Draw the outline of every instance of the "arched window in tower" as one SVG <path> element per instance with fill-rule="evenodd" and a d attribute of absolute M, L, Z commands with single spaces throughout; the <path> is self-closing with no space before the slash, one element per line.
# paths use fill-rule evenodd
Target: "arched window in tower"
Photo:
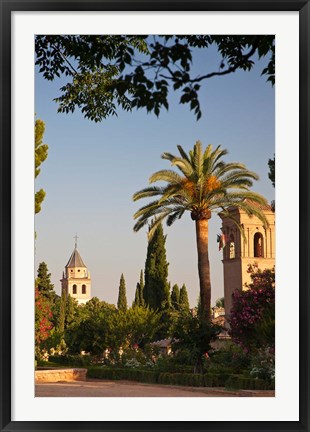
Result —
<path fill-rule="evenodd" d="M 86 286 L 84 283 L 82 286 L 82 294 L 86 294 Z"/>
<path fill-rule="evenodd" d="M 72 292 L 73 294 L 77 294 L 77 286 L 75 283 L 72 288 Z"/>
<path fill-rule="evenodd" d="M 235 244 L 234 237 L 231 233 L 229 240 L 229 257 L 230 259 L 234 259 L 235 257 Z"/>
<path fill-rule="evenodd" d="M 261 233 L 257 232 L 254 236 L 254 257 L 262 257 L 264 256 L 263 243 L 263 236 Z"/>

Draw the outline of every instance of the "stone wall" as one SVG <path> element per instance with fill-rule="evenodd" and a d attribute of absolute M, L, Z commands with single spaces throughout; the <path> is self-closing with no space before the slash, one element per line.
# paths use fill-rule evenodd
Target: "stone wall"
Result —
<path fill-rule="evenodd" d="M 39 370 L 35 371 L 35 382 L 38 383 L 48 382 L 71 381 L 85 381 L 86 377 L 87 369 L 79 368 L 70 368 L 66 369 L 61 369 Z"/>

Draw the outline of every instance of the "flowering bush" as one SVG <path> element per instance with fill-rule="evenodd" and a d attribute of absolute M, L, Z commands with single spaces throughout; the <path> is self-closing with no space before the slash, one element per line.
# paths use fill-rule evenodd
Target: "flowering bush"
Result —
<path fill-rule="evenodd" d="M 49 302 L 40 292 L 37 287 L 35 290 L 35 339 L 36 349 L 37 353 L 39 353 L 43 343 L 50 336 L 50 332 L 53 326 L 51 322 L 52 317 L 52 313 L 51 308 Z"/>
<path fill-rule="evenodd" d="M 124 365 L 124 367 L 133 368 L 137 368 L 141 367 L 141 363 L 135 358 L 130 358 L 132 359 L 128 359 Z"/>
<path fill-rule="evenodd" d="M 255 354 L 252 359 L 252 368 L 250 372 L 251 377 L 255 378 L 271 380 L 275 379 L 275 358 L 273 350 L 266 348 L 257 350 Z"/>
<path fill-rule="evenodd" d="M 248 270 L 251 274 L 251 283 L 247 285 L 248 290 L 244 291 L 236 290 L 233 294 L 233 304 L 229 321 L 230 325 L 230 333 L 233 341 L 239 345 L 247 352 L 257 348 L 266 346 L 274 348 L 275 330 L 275 273 L 274 268 L 261 271 L 256 263 L 249 266 Z"/>
<path fill-rule="evenodd" d="M 250 289 L 263 289 L 269 287 L 275 288 L 275 268 L 262 270 L 258 268 L 258 266 L 257 262 L 252 263 L 254 264 L 248 266 L 248 268 L 247 272 L 250 273 L 251 281 L 250 285 L 246 283 L 245 286 Z"/>
<path fill-rule="evenodd" d="M 137 344 L 134 344 L 132 348 L 126 348 L 123 353 L 122 357 L 115 363 L 115 366 L 129 368 L 133 369 L 142 368 L 152 368 L 154 365 L 151 355 L 152 351 L 150 350 L 143 350 L 139 348 Z"/>

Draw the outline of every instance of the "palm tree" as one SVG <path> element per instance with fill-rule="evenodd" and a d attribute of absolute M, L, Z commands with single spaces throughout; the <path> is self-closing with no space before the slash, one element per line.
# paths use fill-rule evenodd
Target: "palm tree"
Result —
<path fill-rule="evenodd" d="M 216 211 L 232 219 L 229 209 L 233 206 L 241 209 L 249 215 L 254 215 L 260 219 L 267 228 L 268 222 L 257 204 L 266 205 L 266 198 L 248 189 L 252 186 L 252 180 L 258 180 L 258 175 L 248 170 L 242 163 L 225 163 L 222 159 L 228 152 L 219 145 L 214 151 L 209 144 L 203 152 L 201 141 L 197 141 L 188 155 L 181 146 L 177 146 L 180 156 L 175 156 L 169 153 L 163 153 L 161 157 L 170 161 L 172 166 L 176 166 L 182 175 L 172 170 L 162 170 L 155 173 L 149 179 L 150 183 L 161 181 L 167 182 L 167 186 L 151 186 L 133 194 L 133 200 L 158 196 L 156 200 L 149 203 L 136 212 L 133 217 L 138 220 L 134 226 L 134 231 L 138 231 L 151 220 L 149 235 L 153 234 L 159 224 L 165 219 L 169 227 L 176 219 L 180 219 L 186 211 L 190 211 L 191 217 L 195 222 L 198 257 L 198 270 L 199 274 L 201 307 L 207 319 L 210 319 L 211 293 L 210 270 L 208 252 L 208 223 L 212 213 Z M 238 228 L 243 232 L 237 221 L 233 219 Z"/>

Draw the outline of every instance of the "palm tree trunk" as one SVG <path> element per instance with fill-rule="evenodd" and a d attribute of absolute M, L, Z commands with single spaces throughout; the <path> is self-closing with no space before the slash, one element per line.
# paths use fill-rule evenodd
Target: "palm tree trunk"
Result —
<path fill-rule="evenodd" d="M 201 219 L 195 221 L 196 225 L 196 236 L 198 256 L 198 268 L 200 285 L 200 289 L 201 309 L 207 320 L 210 321 L 211 303 L 211 290 L 210 269 L 208 251 L 208 219 Z"/>

